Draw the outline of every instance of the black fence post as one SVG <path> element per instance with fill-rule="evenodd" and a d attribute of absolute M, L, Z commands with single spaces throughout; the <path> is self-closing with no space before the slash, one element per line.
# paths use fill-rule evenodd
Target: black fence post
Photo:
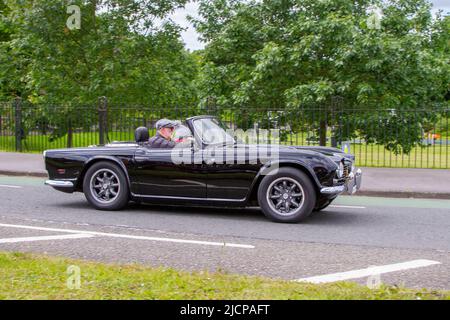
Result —
<path fill-rule="evenodd" d="M 217 105 L 215 97 L 211 96 L 209 96 L 208 98 L 207 96 L 206 107 L 206 113 L 209 115 L 217 115 Z"/>
<path fill-rule="evenodd" d="M 338 135 L 339 126 L 338 121 L 338 115 L 342 105 L 343 98 L 339 96 L 332 96 L 331 101 L 331 111 L 329 123 L 333 124 L 332 125 L 331 138 L 331 146 L 333 147 L 337 147 L 339 142 L 339 145 L 341 145 L 341 141 L 338 141 Z"/>
<path fill-rule="evenodd" d="M 107 102 L 107 98 L 103 96 L 99 98 L 98 115 L 99 115 L 98 120 L 99 118 L 99 144 L 105 144 L 105 137 L 107 134 L 107 107 L 108 109 Z"/>
<path fill-rule="evenodd" d="M 22 119 L 22 101 L 20 97 L 16 97 L 13 104 L 14 106 L 14 110 L 15 132 L 15 150 L 18 152 L 22 152 L 22 140 L 23 136 Z"/>
<path fill-rule="evenodd" d="M 67 120 L 67 148 L 72 148 L 73 146 L 73 131 L 72 122 L 69 113 Z"/>
<path fill-rule="evenodd" d="M 319 145 L 322 146 L 326 146 L 327 142 L 327 138 L 328 118 L 328 109 L 326 104 L 320 104 L 319 107 Z"/>

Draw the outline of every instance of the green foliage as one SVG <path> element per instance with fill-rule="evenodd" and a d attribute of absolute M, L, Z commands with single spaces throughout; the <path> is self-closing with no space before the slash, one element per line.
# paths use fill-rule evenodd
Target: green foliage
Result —
<path fill-rule="evenodd" d="M 73 126 L 78 122 L 83 123 L 81 118 L 95 114 L 98 97 L 107 96 L 110 105 L 126 104 L 160 106 L 167 104 L 196 104 L 196 92 L 193 81 L 198 71 L 196 58 L 185 49 L 180 39 L 181 28 L 166 18 L 174 9 L 184 5 L 186 0 L 162 0 L 156 1 L 144 0 L 77 0 L 71 1 L 37 0 L 31 1 L 4 0 L 7 9 L 1 17 L 1 26 L 10 31 L 9 38 L 0 44 L 0 98 L 22 97 L 24 101 L 42 106 L 43 121 L 60 123 L 55 138 L 66 133 L 69 126 Z M 68 4 L 78 5 L 81 10 L 81 29 L 69 29 L 65 23 L 72 13 L 67 13 Z M 73 111 L 76 107 L 89 104 L 93 106 L 89 115 Z M 70 122 L 66 121 L 70 115 Z M 56 105 L 58 110 L 54 112 Z"/>
<path fill-rule="evenodd" d="M 9 36 L 10 34 L 8 30 L 4 24 L 0 21 L 0 42 L 3 42 L 9 40 Z M 8 14 L 9 12 L 9 10 L 3 0 L 0 0 L 0 16 L 3 16 Z"/>
<path fill-rule="evenodd" d="M 450 82 L 450 67 L 448 18 L 431 17 L 429 1 L 423 0 L 378 1 L 374 0 L 290 0 L 241 2 L 221 0 L 200 1 L 200 18 L 195 23 L 203 38 L 209 42 L 203 54 L 202 73 L 199 82 L 200 95 L 204 100 L 213 98 L 222 109 L 244 110 L 261 109 L 284 109 L 287 114 L 306 113 L 313 109 L 327 114 L 346 109 L 354 110 L 353 114 L 343 114 L 341 118 L 328 117 L 326 125 L 336 127 L 356 124 L 351 132 L 341 132 L 337 140 L 346 140 L 362 131 L 366 140 L 383 144 L 390 150 L 407 153 L 420 141 L 424 131 L 422 125 L 434 117 L 437 111 L 449 107 L 444 98 Z M 430 112 L 419 119 L 413 116 L 407 119 L 394 117 L 381 121 L 370 117 L 376 111 L 389 109 L 406 114 L 420 108 L 428 108 Z M 371 23 L 373 6 L 380 8 L 382 12 L 379 28 Z M 286 117 L 291 128 L 296 126 L 295 117 Z M 387 130 L 368 131 L 364 128 L 382 126 Z M 260 119 L 267 115 L 260 112 Z M 396 134 L 405 129 L 405 134 Z"/>
<path fill-rule="evenodd" d="M 382 144 L 395 153 L 407 153 L 419 144 L 439 115 L 440 111 L 449 107 L 450 87 L 450 17 L 431 16 L 429 0 L 404 0 L 392 1 L 370 0 L 248 0 L 199 0 L 200 19 L 192 19 L 203 40 L 208 43 L 205 50 L 193 53 L 186 51 L 180 40 L 180 28 L 166 17 L 174 10 L 189 0 L 34 0 L 0 0 L 0 100 L 9 100 L 16 96 L 41 108 L 40 118 L 25 114 L 25 130 L 38 127 L 39 131 L 52 130 L 51 139 L 57 139 L 79 124 L 87 124 L 84 118 L 95 119 L 99 97 L 107 96 L 109 106 L 135 105 L 133 112 L 145 105 L 163 109 L 166 105 L 212 107 L 223 115 L 233 114 L 238 126 L 244 129 L 252 127 L 255 122 L 281 125 L 283 138 L 295 131 L 314 131 L 319 138 L 330 127 L 337 142 L 357 137 L 371 143 Z M 66 27 L 68 3 L 78 5 L 81 10 L 81 30 Z M 77 106 L 93 106 L 86 113 L 74 111 Z M 374 5 L 381 9 L 381 21 L 373 14 Z M 281 111 L 275 120 L 267 110 Z M 417 114 L 415 110 L 424 108 L 430 111 Z M 59 124 L 56 129 L 50 124 Z"/>
<path fill-rule="evenodd" d="M 81 29 L 70 30 L 65 24 L 68 18 L 66 1 L 35 0 L 35 1 L 7 1 L 11 11 L 5 20 L 13 29 L 12 40 L 7 43 L 14 60 L 27 60 L 29 68 L 20 68 L 22 76 L 26 77 L 27 98 L 34 102 L 41 102 L 71 105 L 91 103 L 101 96 L 124 103 L 144 103 L 195 99 L 195 90 L 190 86 L 191 80 L 196 73 L 194 61 L 184 49 L 179 39 L 180 28 L 168 21 L 159 26 L 152 21 L 157 18 L 163 18 L 175 8 L 183 4 L 184 0 L 160 1 L 117 1 L 113 0 L 95 1 L 71 1 L 81 8 Z"/>

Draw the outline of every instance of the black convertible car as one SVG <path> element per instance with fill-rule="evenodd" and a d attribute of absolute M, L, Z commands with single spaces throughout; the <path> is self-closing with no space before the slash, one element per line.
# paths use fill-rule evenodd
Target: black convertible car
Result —
<path fill-rule="evenodd" d="M 90 205 L 101 210 L 118 210 L 125 207 L 129 201 L 174 204 L 190 204 L 216 206 L 250 206 L 259 205 L 267 217 L 277 222 L 295 222 L 305 219 L 315 210 L 323 210 L 341 193 L 354 194 L 361 186 L 361 171 L 354 167 L 354 156 L 343 152 L 336 148 L 316 147 L 287 146 L 268 144 L 244 144 L 228 133 L 221 122 L 210 116 L 197 116 L 186 119 L 184 126 L 193 133 L 189 143 L 181 143 L 174 149 L 153 149 L 148 146 L 149 133 L 147 128 L 141 127 L 136 130 L 134 142 L 115 142 L 110 144 L 83 148 L 48 150 L 44 152 L 45 164 L 50 179 L 45 182 L 57 190 L 70 193 L 83 191 Z"/>

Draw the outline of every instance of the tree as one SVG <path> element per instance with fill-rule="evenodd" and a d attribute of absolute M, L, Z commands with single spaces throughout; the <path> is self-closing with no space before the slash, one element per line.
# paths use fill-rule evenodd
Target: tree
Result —
<path fill-rule="evenodd" d="M 10 34 L 5 25 L 1 23 L 0 24 L 0 42 L 3 42 L 9 40 L 9 36 Z M 3 16 L 7 15 L 8 13 L 8 8 L 4 2 L 2 1 L 4 0 L 0 0 L 0 15 Z"/>
<path fill-rule="evenodd" d="M 54 136 L 59 137 L 71 131 L 71 127 L 83 123 L 88 125 L 87 118 L 94 118 L 98 97 L 107 96 L 110 105 L 144 105 L 156 107 L 168 104 L 194 104 L 196 100 L 196 93 L 192 83 L 197 73 L 196 59 L 185 50 L 180 38 L 180 28 L 166 17 L 174 10 L 184 5 L 187 0 L 76 0 L 72 1 L 36 0 L 4 0 L 9 11 L 2 17 L 2 24 L 12 31 L 8 41 L 3 42 L 0 54 L 0 80 L 2 84 L 0 90 L 4 96 L 20 96 L 25 100 L 43 108 L 41 113 L 47 122 L 58 124 L 58 130 L 54 130 Z M 68 8 L 68 4 L 80 7 L 80 29 L 74 28 L 66 23 L 72 13 Z M 92 105 L 91 115 L 74 111 L 80 105 Z"/>
<path fill-rule="evenodd" d="M 440 19 L 438 19 L 435 25 L 435 31 L 432 38 L 432 47 L 436 49 L 436 54 L 440 55 L 444 60 L 449 57 L 450 57 L 450 15 L 445 16 L 441 18 L 442 12 L 440 12 L 439 15 Z M 446 100 L 450 102 L 450 80 L 448 83 L 448 88 L 446 96 Z"/>
<path fill-rule="evenodd" d="M 432 39 L 446 37 L 441 17 L 433 18 L 430 11 L 430 3 L 425 0 L 380 1 L 372 0 L 288 0 L 239 2 L 222 0 L 200 1 L 200 19 L 194 20 L 197 29 L 208 44 L 204 53 L 200 86 L 201 98 L 213 97 L 222 108 L 230 108 L 235 110 L 270 109 L 283 110 L 291 127 L 300 126 L 300 122 L 291 120 L 300 116 L 320 122 L 318 127 L 322 133 L 322 145 L 327 124 L 333 126 L 338 140 L 348 139 L 357 135 L 369 142 L 377 142 L 396 152 L 407 152 L 422 139 L 424 123 L 436 116 L 435 110 L 447 107 L 444 97 L 450 81 L 449 55 L 441 54 Z M 306 116 L 311 110 L 332 116 Z M 253 119 L 257 120 L 266 117 L 265 113 L 253 113 Z M 411 110 L 425 108 L 430 111 L 419 115 Z M 382 16 L 373 16 L 381 10 Z M 350 130 L 340 130 L 344 127 Z"/>

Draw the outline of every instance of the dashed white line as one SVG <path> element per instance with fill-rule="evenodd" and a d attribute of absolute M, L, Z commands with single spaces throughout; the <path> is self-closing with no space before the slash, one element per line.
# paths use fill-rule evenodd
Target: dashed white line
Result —
<path fill-rule="evenodd" d="M 19 189 L 23 187 L 20 186 L 10 185 L 4 185 L 0 184 L 0 187 L 7 188 Z"/>
<path fill-rule="evenodd" d="M 342 205 L 330 205 L 329 207 L 337 208 L 341 208 L 358 209 L 366 209 L 366 207 L 362 206 L 358 206 Z"/>
<path fill-rule="evenodd" d="M 311 277 L 294 280 L 299 282 L 320 283 L 327 283 L 347 280 L 352 279 L 362 278 L 374 275 L 380 275 L 380 274 L 393 272 L 417 268 L 425 267 L 440 264 L 440 262 L 429 260 L 421 259 L 401 263 L 379 266 L 375 266 L 364 269 L 361 269 L 344 272 Z"/>
<path fill-rule="evenodd" d="M 8 238 L 0 239 L 0 244 L 9 243 L 30 242 L 39 241 L 60 240 L 73 239 L 90 238 L 95 236 L 88 234 L 70 234 L 68 235 L 64 235 L 44 236 L 30 237 Z"/>
<path fill-rule="evenodd" d="M 42 227 L 30 226 L 22 225 L 4 224 L 0 224 L 0 227 L 19 228 L 24 229 L 45 231 L 58 232 L 62 232 L 80 234 L 87 234 L 97 236 L 103 236 L 110 237 L 131 239 L 138 240 L 144 240 L 165 242 L 182 243 L 186 244 L 207 245 L 214 246 L 229 247 L 251 249 L 255 248 L 253 245 L 218 242 L 202 241 L 182 239 L 168 238 L 155 237 L 139 236 L 122 234 L 108 233 L 90 231 L 67 229 L 50 228 Z"/>

